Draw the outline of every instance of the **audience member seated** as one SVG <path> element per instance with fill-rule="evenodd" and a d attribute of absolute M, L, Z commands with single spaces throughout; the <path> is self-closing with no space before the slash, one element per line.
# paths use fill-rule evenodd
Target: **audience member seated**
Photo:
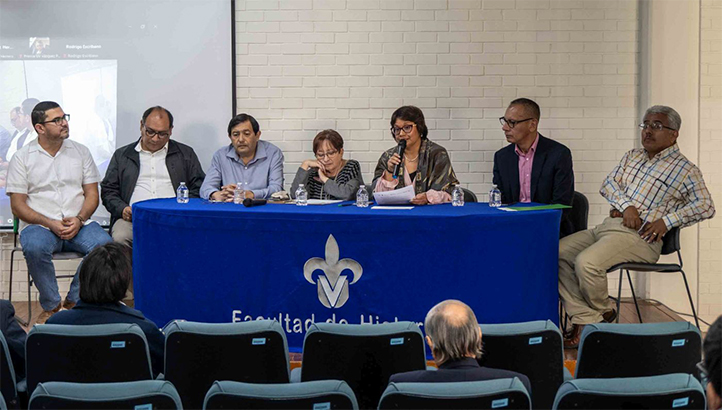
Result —
<path fill-rule="evenodd" d="M 719 316 L 709 329 L 703 344 L 703 351 L 704 355 L 703 366 L 708 379 L 708 383 L 706 387 L 708 410 L 717 410 L 722 409 L 722 361 L 721 357 L 722 353 L 722 316 Z"/>
<path fill-rule="evenodd" d="M 655 263 L 659 258 L 662 248 L 662 239 L 669 230 L 676 227 L 682 228 L 712 217 L 715 213 L 715 207 L 700 170 L 681 153 L 677 141 L 682 119 L 674 109 L 666 106 L 653 106 L 647 110 L 639 127 L 642 147 L 628 151 L 602 184 L 600 193 L 610 205 L 609 216 L 597 227 L 562 238 L 559 245 L 559 293 L 565 310 L 570 317 L 573 327 L 564 342 L 565 348 L 578 348 L 584 325 L 603 322 L 613 322 L 617 315 L 613 302 L 608 298 L 607 270 L 617 264 L 625 262 Z"/>
<path fill-rule="evenodd" d="M 318 133 L 313 141 L 313 149 L 316 159 L 310 159 L 303 161 L 297 172 L 291 187 L 291 196 L 295 198 L 295 193 L 300 183 L 304 184 L 308 194 L 308 199 L 334 199 L 349 200 L 354 199 L 360 185 L 364 185 L 359 163 L 354 160 L 343 160 L 344 151 L 343 147 L 344 141 L 340 134 L 334 130 L 328 129 Z"/>
<path fill-rule="evenodd" d="M 259 125 L 255 118 L 247 114 L 239 114 L 232 118 L 228 127 L 228 133 L 231 144 L 220 149 L 214 154 L 209 168 L 200 190 L 200 197 L 216 201 L 232 202 L 237 183 L 241 183 L 245 198 L 267 199 L 274 193 L 283 190 L 283 168 L 284 156 L 280 149 L 269 142 L 260 140 L 261 133 Z"/>
<path fill-rule="evenodd" d="M 60 312 L 50 318 L 46 323 L 53 324 L 80 325 L 91 325 L 113 323 L 133 323 L 139 325 L 145 334 L 149 348 L 154 376 L 163 371 L 164 349 L 165 338 L 158 328 L 155 323 L 145 318 L 141 312 L 127 306 L 120 301 L 124 296 L 132 275 L 132 265 L 130 247 L 117 243 L 110 243 L 94 249 L 85 259 L 80 268 L 80 300 L 73 309 Z"/>
<path fill-rule="evenodd" d="M 437 204 L 451 201 L 451 194 L 455 186 L 459 184 L 446 149 L 428 139 L 428 129 L 425 123 L 423 112 L 415 106 L 404 106 L 397 109 L 392 115 L 390 123 L 392 136 L 396 142 L 407 141 L 403 159 L 396 153 L 397 147 L 392 147 L 381 155 L 374 172 L 373 187 L 374 192 L 390 191 L 414 184 L 415 197 L 410 202 L 416 205 Z M 396 165 L 400 165 L 399 174 L 402 178 L 394 178 L 393 172 Z"/>
<path fill-rule="evenodd" d="M 391 376 L 390 382 L 400 383 L 407 382 L 450 382 L 477 381 L 515 377 L 519 378 L 531 396 L 532 393 L 528 377 L 513 371 L 481 367 L 476 360 L 481 357 L 482 345 L 482 334 L 476 316 L 469 306 L 458 300 L 446 300 L 433 307 L 426 316 L 424 325 L 426 333 L 426 341 L 430 348 L 434 359 L 438 367 L 438 371 L 423 370 L 401 373 Z"/>
<path fill-rule="evenodd" d="M 10 355 L 16 375 L 16 379 L 20 380 L 25 378 L 25 348 L 26 332 L 20 327 L 15 318 L 15 311 L 13 305 L 7 300 L 0 300 L 0 331 L 7 342 Z"/>

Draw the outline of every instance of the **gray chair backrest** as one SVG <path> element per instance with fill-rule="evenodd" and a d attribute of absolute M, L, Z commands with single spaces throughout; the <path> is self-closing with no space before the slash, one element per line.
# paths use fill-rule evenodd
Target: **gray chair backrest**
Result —
<path fill-rule="evenodd" d="M 531 409 L 531 401 L 528 393 L 519 379 L 515 378 L 481 381 L 438 383 L 390 383 L 384 392 L 379 402 L 378 409 L 504 409 Z"/>
<path fill-rule="evenodd" d="M 7 410 L 7 407 L 4 399 L 2 394 L 0 394 L 0 410 Z"/>
<path fill-rule="evenodd" d="M 583 330 L 579 347 L 575 378 L 639 377 L 675 373 L 694 374 L 696 365 L 701 359 L 701 334 L 699 329 L 687 322 L 665 322 L 667 323 L 635 324 L 609 324 L 603 323 L 588 325 Z"/>
<path fill-rule="evenodd" d="M 665 255 L 673 253 L 681 249 L 680 240 L 680 227 L 674 227 L 665 234 L 663 238 L 663 244 L 661 254 Z"/>
<path fill-rule="evenodd" d="M 359 409 L 354 393 L 346 382 L 337 380 L 316 381 L 282 384 L 255 384 L 226 381 L 215 382 L 206 394 L 202 409 L 315 409 L 319 410 L 328 409 Z"/>
<path fill-rule="evenodd" d="M 254 383 L 288 383 L 290 379 L 290 367 L 287 340 L 283 329 L 277 320 L 261 320 L 235 323 L 204 323 L 180 321 L 172 321 L 163 329 L 166 335 L 165 358 L 165 379 L 173 383 L 180 393 L 185 408 L 200 408 L 208 390 L 216 380 L 225 380 Z"/>
<path fill-rule="evenodd" d="M 317 323 L 310 326 L 304 340 L 301 380 L 306 381 L 334 379 L 346 381 L 353 390 L 361 408 L 375 408 L 392 374 L 415 370 L 424 370 L 426 366 L 425 348 L 422 333 L 415 322 L 395 322 L 382 324 L 364 325 Z"/>
<path fill-rule="evenodd" d="M 5 398 L 3 404 L 8 405 L 12 408 L 17 408 L 19 404 L 16 385 L 17 382 L 13 364 L 11 359 L 8 345 L 4 335 L 0 331 L 0 396 Z"/>
<path fill-rule="evenodd" d="M 569 217 L 572 223 L 574 232 L 585 230 L 588 228 L 588 224 L 589 202 L 585 195 L 577 191 L 573 193 L 572 207 L 569 213 Z"/>
<path fill-rule="evenodd" d="M 529 379 L 531 384 L 532 408 L 551 408 L 557 390 L 564 380 L 562 334 L 556 325 L 549 320 L 545 321 L 541 320 L 521 323 L 481 325 L 482 334 L 483 352 L 480 362 L 483 366 L 514 371 L 526 375 Z"/>
<path fill-rule="evenodd" d="M 39 382 L 58 381 L 77 382 L 82 383 L 131 381 L 152 379 L 151 362 L 147 343 L 144 333 L 137 324 L 128 324 L 117 323 L 96 325 L 59 325 L 47 324 L 34 326 L 29 333 L 26 343 L 26 351 L 27 391 L 32 393 Z"/>
<path fill-rule="evenodd" d="M 180 397 L 174 386 L 170 382 L 159 380 L 145 380 L 141 381 L 108 383 L 83 383 L 53 382 L 39 383 L 29 400 L 29 409 L 136 409 L 140 410 L 167 409 L 182 409 Z"/>
<path fill-rule="evenodd" d="M 577 379 L 565 382 L 558 391 L 554 402 L 553 409 L 621 409 L 626 408 L 633 409 L 706 409 L 704 390 L 698 381 L 691 374 L 668 374 L 666 375 L 630 378 L 588 379 Z"/>
<path fill-rule="evenodd" d="M 472 191 L 468 189 L 464 188 L 462 188 L 462 189 L 464 193 L 464 201 L 470 203 L 474 203 L 478 202 L 476 194 Z"/>

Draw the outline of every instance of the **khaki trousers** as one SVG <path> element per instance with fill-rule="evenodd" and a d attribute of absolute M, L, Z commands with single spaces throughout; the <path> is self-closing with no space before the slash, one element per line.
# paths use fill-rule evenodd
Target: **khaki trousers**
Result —
<path fill-rule="evenodd" d="M 608 217 L 599 225 L 592 229 L 578 232 L 562 239 L 559 246 L 559 292 L 565 309 L 573 324 L 585 324 L 603 322 L 602 314 L 613 309 L 614 304 L 608 297 L 607 270 L 618 263 L 627 262 L 636 262 L 655 263 L 659 258 L 662 245 L 662 241 L 651 244 L 644 241 L 636 231 L 622 225 L 622 218 L 614 218 Z"/>

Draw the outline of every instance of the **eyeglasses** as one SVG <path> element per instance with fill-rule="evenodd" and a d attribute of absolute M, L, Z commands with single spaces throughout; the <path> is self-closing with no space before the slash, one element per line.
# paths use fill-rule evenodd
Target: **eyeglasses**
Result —
<path fill-rule="evenodd" d="M 145 133 L 151 138 L 157 135 L 160 138 L 167 138 L 170 136 L 170 132 L 167 131 L 161 132 L 153 130 L 144 125 Z"/>
<path fill-rule="evenodd" d="M 404 134 L 408 134 L 412 131 L 415 124 L 408 124 L 400 128 L 395 126 L 390 128 L 391 131 L 393 135 L 398 136 L 403 129 Z"/>
<path fill-rule="evenodd" d="M 316 153 L 315 155 L 317 159 L 321 159 L 325 157 L 331 158 L 338 154 L 339 151 L 333 150 L 334 151 L 329 151 L 325 153 Z"/>
<path fill-rule="evenodd" d="M 701 383 L 705 388 L 708 382 L 708 373 L 704 365 L 704 361 L 701 361 L 696 364 L 696 368 L 699 374 L 700 383 Z"/>
<path fill-rule="evenodd" d="M 47 121 L 41 122 L 41 124 L 46 124 L 51 122 L 58 126 L 62 125 L 64 121 L 68 122 L 70 118 L 70 114 L 64 114 L 63 116 L 52 119 Z"/>
<path fill-rule="evenodd" d="M 521 120 L 516 120 L 508 119 L 504 117 L 500 117 L 499 120 L 502 126 L 507 126 L 511 129 L 512 129 L 519 123 L 520 123 L 531 120 L 534 118 L 529 118 Z"/>
<path fill-rule="evenodd" d="M 653 130 L 658 131 L 664 128 L 665 129 L 674 130 L 672 131 L 677 131 L 676 129 L 665 126 L 660 122 L 658 121 L 654 121 L 656 122 L 648 123 L 641 123 L 637 126 L 641 129 L 644 130 L 649 127 Z"/>

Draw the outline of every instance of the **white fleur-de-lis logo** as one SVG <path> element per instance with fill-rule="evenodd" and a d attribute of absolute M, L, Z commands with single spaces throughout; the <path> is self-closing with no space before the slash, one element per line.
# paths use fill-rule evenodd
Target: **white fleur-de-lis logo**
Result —
<path fill-rule="evenodd" d="M 349 297 L 349 285 L 357 282 L 362 276 L 362 267 L 356 260 L 345 258 L 339 261 L 339 247 L 333 235 L 329 235 L 325 248 L 325 259 L 317 257 L 312 258 L 307 261 L 304 266 L 304 277 L 309 283 L 317 285 L 318 298 L 323 305 L 328 308 L 340 308 L 346 303 Z M 342 271 L 349 269 L 353 275 L 352 280 L 349 282 L 346 275 L 341 275 Z M 315 281 L 312 275 L 315 270 L 320 270 L 324 273 L 317 275 L 317 281 Z"/>

